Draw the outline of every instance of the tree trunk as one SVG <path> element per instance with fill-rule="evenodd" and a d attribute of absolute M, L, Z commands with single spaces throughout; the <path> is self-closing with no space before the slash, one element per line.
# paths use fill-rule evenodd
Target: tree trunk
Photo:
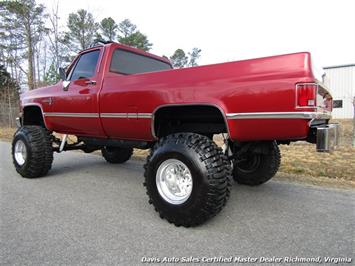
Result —
<path fill-rule="evenodd" d="M 40 79 L 41 81 L 40 74 L 40 52 L 41 46 L 40 48 L 40 43 L 38 43 L 37 46 L 37 48 L 35 52 L 36 52 L 36 60 L 37 80 L 36 87 L 37 89 L 40 85 Z"/>
<path fill-rule="evenodd" d="M 46 69 L 47 63 L 47 46 L 46 42 L 44 42 L 43 53 L 43 65 L 42 80 L 44 80 L 45 75 L 47 71 L 47 67 Z"/>
<path fill-rule="evenodd" d="M 8 122 L 8 126 L 11 127 L 13 126 L 13 117 L 12 110 L 13 112 L 12 108 L 10 91 L 9 84 L 7 87 L 8 105 L 9 111 L 8 116 L 9 120 Z"/>
<path fill-rule="evenodd" d="M 28 84 L 29 90 L 33 90 L 35 87 L 35 75 L 34 56 L 34 49 L 33 38 L 32 34 L 30 18 L 28 16 L 25 20 L 25 35 L 27 43 L 28 49 L 28 71 L 27 75 L 28 79 Z"/>
<path fill-rule="evenodd" d="M 33 90 L 34 88 L 34 75 L 33 58 L 33 49 L 31 36 L 29 35 L 28 38 L 28 82 L 29 90 Z M 30 32 L 28 33 L 30 34 Z"/>

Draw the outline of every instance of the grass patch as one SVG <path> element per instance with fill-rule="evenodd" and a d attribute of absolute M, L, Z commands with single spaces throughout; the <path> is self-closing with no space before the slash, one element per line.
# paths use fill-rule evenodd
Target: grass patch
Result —
<path fill-rule="evenodd" d="M 280 145 L 282 157 L 280 172 L 299 175 L 300 174 L 312 177 L 325 177 L 335 179 L 343 179 L 351 181 L 355 181 L 355 148 L 351 146 L 352 140 L 352 122 L 351 118 L 346 120 L 337 120 L 333 121 L 341 124 L 342 131 L 341 142 L 337 151 L 330 153 L 320 153 L 315 151 L 315 145 L 304 142 L 296 142 L 289 145 Z"/>
<path fill-rule="evenodd" d="M 319 153 L 315 151 L 315 146 L 307 143 L 298 144 L 296 143 L 288 146 L 286 145 L 280 145 L 281 155 L 282 153 L 282 161 L 280 169 L 281 172 L 297 174 L 304 174 L 312 176 L 321 176 L 331 178 L 340 178 L 355 181 L 355 148 L 344 146 L 340 146 L 336 152 L 330 153 Z"/>
<path fill-rule="evenodd" d="M 5 127 L 0 127 L 0 140 L 11 141 L 16 130 L 15 128 Z"/>

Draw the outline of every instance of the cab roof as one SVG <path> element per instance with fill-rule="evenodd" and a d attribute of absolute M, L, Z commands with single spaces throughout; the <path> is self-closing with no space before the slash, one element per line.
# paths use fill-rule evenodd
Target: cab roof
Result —
<path fill-rule="evenodd" d="M 87 49 L 80 51 L 79 54 L 92 50 L 99 47 L 104 47 L 110 49 L 118 49 L 118 48 L 139 54 L 156 59 L 160 61 L 162 61 L 171 65 L 171 63 L 169 59 L 167 57 L 154 55 L 154 54 L 144 51 L 141 49 L 136 48 L 123 44 L 115 42 L 110 41 L 106 42 L 102 42 L 100 41 L 93 46 Z"/>

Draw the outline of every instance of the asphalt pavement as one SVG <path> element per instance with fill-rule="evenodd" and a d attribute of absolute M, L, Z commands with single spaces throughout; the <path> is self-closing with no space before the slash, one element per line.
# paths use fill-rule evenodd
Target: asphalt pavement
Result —
<path fill-rule="evenodd" d="M 0 142 L 0 265 L 140 265 L 142 261 L 163 261 L 166 256 L 170 261 L 201 260 L 196 265 L 208 260 L 221 263 L 221 259 L 238 258 L 257 258 L 257 263 L 261 263 L 260 258 L 289 258 L 320 258 L 324 264 L 326 258 L 354 258 L 355 224 L 355 191 L 311 186 L 278 181 L 273 181 L 258 187 L 250 187 L 234 184 L 229 202 L 221 213 L 203 225 L 195 228 L 177 227 L 160 218 L 148 202 L 143 184 L 143 162 L 132 160 L 122 165 L 107 164 L 101 156 L 76 152 L 66 152 L 55 155 L 53 167 L 48 176 L 36 179 L 26 179 L 19 176 L 14 169 L 10 154 L 10 143 Z"/>

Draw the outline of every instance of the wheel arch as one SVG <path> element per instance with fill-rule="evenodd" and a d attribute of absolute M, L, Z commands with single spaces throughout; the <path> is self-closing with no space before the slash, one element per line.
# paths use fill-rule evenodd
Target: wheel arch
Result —
<path fill-rule="evenodd" d="M 22 125 L 34 125 L 41 126 L 47 129 L 48 129 L 45 119 L 45 116 L 41 105 L 37 104 L 28 104 L 23 107 L 22 121 Z"/>
<path fill-rule="evenodd" d="M 208 110 L 206 109 L 213 110 L 217 116 L 217 113 L 220 117 L 220 122 L 222 122 L 226 132 L 230 137 L 230 131 L 229 129 L 227 117 L 225 112 L 223 108 L 220 106 L 216 104 L 206 103 L 189 103 L 187 104 L 164 104 L 159 106 L 155 108 L 152 114 L 151 125 L 151 133 L 154 138 L 157 139 L 160 137 L 157 128 L 157 126 L 160 121 L 160 115 L 162 112 L 166 112 L 167 110 L 171 110 L 188 111 L 193 110 L 197 111 L 198 109 L 203 110 Z"/>

